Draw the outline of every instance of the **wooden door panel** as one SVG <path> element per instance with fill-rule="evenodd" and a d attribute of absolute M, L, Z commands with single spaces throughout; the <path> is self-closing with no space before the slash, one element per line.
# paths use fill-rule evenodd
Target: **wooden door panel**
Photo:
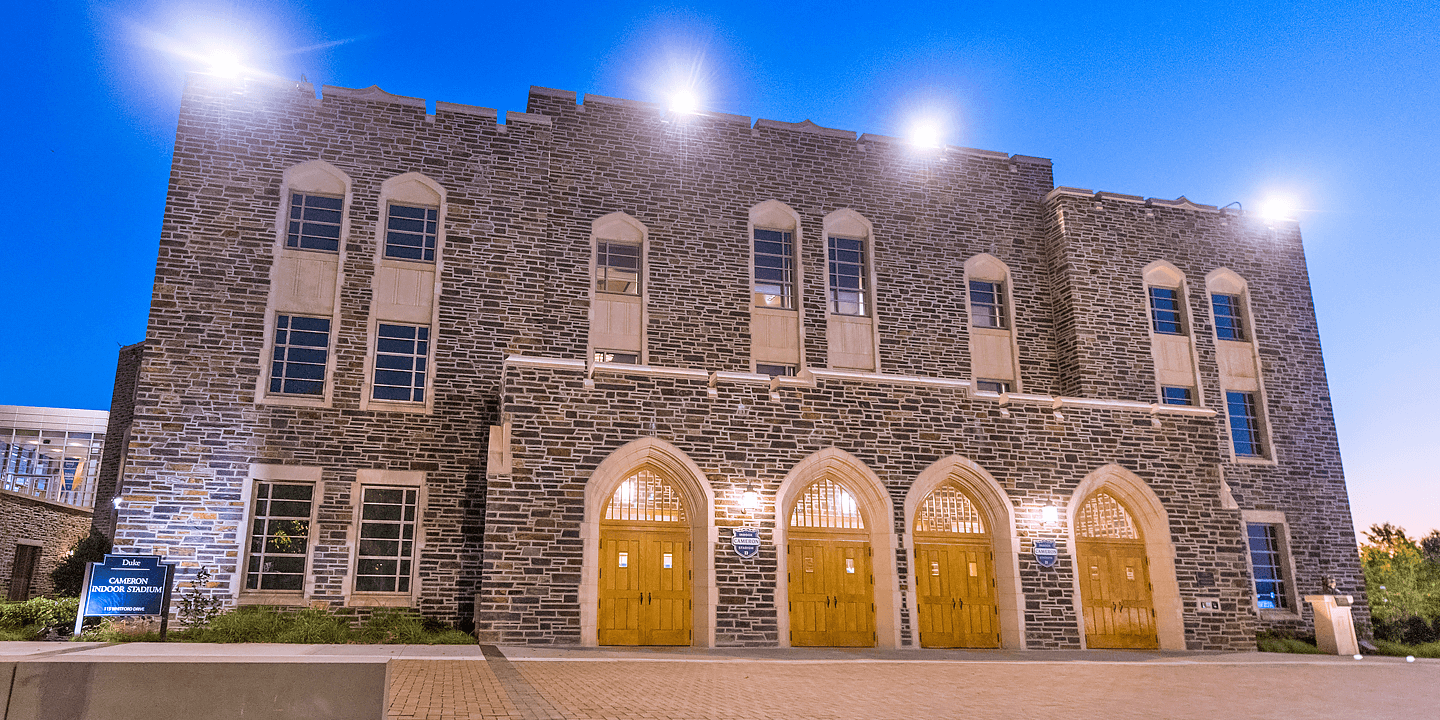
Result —
<path fill-rule="evenodd" d="M 937 648 L 956 647 L 986 648 L 999 647 L 993 565 L 989 543 L 984 541 L 958 541 L 947 539 L 917 545 L 917 586 L 924 594 L 917 594 L 917 603 L 920 607 L 920 646 Z"/>
<path fill-rule="evenodd" d="M 1087 646 L 1093 648 L 1158 648 L 1148 564 L 1143 542 L 1114 540 L 1102 541 L 1077 540 L 1077 555 L 1080 561 L 1082 603 Z"/>
<path fill-rule="evenodd" d="M 874 614 L 872 577 L 868 541 L 793 537 L 788 544 L 789 603 L 791 627 L 791 644 L 795 646 L 836 646 L 869 647 L 874 645 Z"/>
<path fill-rule="evenodd" d="M 640 539 L 628 533 L 602 533 L 601 544 L 600 588 L 599 592 L 600 604 L 597 620 L 597 641 L 603 645 L 635 645 L 641 642 L 640 624 L 643 607 L 641 548 Z"/>
<path fill-rule="evenodd" d="M 601 529 L 599 610 L 597 621 L 597 641 L 603 645 L 687 645 L 691 643 L 692 610 L 691 595 L 692 572 L 688 532 L 667 529 L 645 530 Z"/>

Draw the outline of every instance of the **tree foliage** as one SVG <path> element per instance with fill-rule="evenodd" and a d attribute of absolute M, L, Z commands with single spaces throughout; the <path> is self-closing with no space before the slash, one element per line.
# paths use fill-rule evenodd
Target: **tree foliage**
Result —
<path fill-rule="evenodd" d="M 83 583 L 86 563 L 103 561 L 105 555 L 111 551 L 112 545 L 110 538 L 92 528 L 90 533 L 76 542 L 50 575 L 54 588 L 55 595 L 63 597 L 78 597 Z"/>
<path fill-rule="evenodd" d="M 1433 531 L 1419 542 L 1409 537 L 1403 528 L 1385 523 L 1371 526 L 1360 549 L 1372 615 L 1378 635 L 1392 635 L 1387 639 L 1426 642 L 1440 624 L 1440 572 L 1440 531 Z"/>

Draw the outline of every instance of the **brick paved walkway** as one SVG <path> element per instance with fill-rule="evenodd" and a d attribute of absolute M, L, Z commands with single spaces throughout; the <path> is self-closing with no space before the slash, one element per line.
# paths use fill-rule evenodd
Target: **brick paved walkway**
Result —
<path fill-rule="evenodd" d="M 488 648 L 485 660 L 391 660 L 390 718 L 513 718 L 520 720 L 914 720 L 918 718 L 1173 718 L 1177 720 L 1224 718 L 1412 718 L 1440 716 L 1440 701 L 1433 691 L 1440 683 L 1440 662 L 1369 658 L 1360 662 L 1331 658 L 1317 660 L 1250 653 L 1230 656 L 1159 657 L 1137 662 L 842 659 L 788 659 L 687 656 L 585 657 L 527 657 L 520 651 L 510 660 Z"/>

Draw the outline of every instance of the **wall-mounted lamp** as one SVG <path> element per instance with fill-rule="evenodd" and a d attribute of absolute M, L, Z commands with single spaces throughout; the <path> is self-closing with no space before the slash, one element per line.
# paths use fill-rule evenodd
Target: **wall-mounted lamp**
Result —
<path fill-rule="evenodd" d="M 1058 523 L 1058 508 L 1053 505 L 1046 505 L 1041 507 L 1041 519 L 1043 524 L 1048 525 L 1053 525 Z"/>
<path fill-rule="evenodd" d="M 748 483 L 745 490 L 741 493 L 740 504 L 741 508 L 748 512 L 752 512 L 760 508 L 760 498 L 759 494 L 754 488 L 752 483 Z"/>
<path fill-rule="evenodd" d="M 117 509 L 121 507 L 122 500 L 119 496 L 112 499 L 113 505 Z"/>

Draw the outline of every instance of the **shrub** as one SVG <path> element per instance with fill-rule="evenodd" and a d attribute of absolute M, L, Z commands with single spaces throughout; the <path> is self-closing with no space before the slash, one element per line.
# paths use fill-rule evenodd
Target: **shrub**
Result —
<path fill-rule="evenodd" d="M 1257 646 L 1260 651 L 1265 652 L 1309 654 L 1322 654 L 1316 646 L 1313 637 L 1301 638 L 1288 633 L 1277 631 L 1265 631 L 1257 634 Z"/>
<path fill-rule="evenodd" d="M 93 528 L 90 533 L 76 542 L 50 575 L 56 595 L 67 597 L 78 597 L 84 580 L 84 575 L 87 562 L 101 562 L 112 549 L 111 539 Z"/>
<path fill-rule="evenodd" d="M 202 566 L 191 583 L 189 591 L 182 594 L 177 612 L 178 619 L 188 628 L 206 627 L 221 612 L 222 602 L 220 598 L 203 591 L 211 577 L 207 567 Z"/>

